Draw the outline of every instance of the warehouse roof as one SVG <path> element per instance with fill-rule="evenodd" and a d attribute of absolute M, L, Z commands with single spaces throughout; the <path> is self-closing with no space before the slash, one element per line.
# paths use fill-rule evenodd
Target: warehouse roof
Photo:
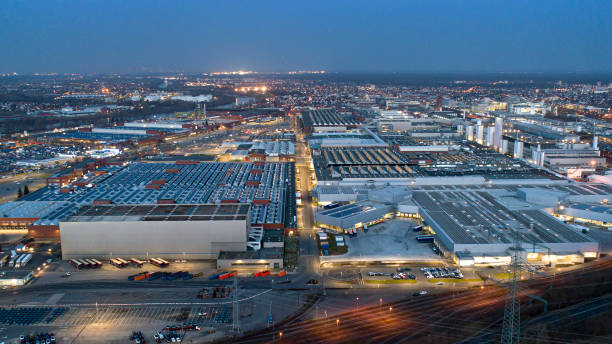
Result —
<path fill-rule="evenodd" d="M 160 200 L 173 200 L 175 204 L 236 203 L 255 203 L 251 214 L 252 223 L 263 224 L 271 223 L 275 224 L 284 223 L 287 228 L 295 228 L 296 214 L 294 176 L 295 165 L 291 163 L 198 163 L 194 162 L 185 164 L 163 163 L 132 163 L 118 170 L 110 171 L 96 180 L 88 179 L 92 187 L 74 187 L 74 192 L 61 193 L 57 188 L 46 187 L 28 195 L 26 200 L 39 201 L 69 201 L 78 204 L 91 204 L 100 200 L 110 201 L 114 204 L 128 204 L 132 205 L 155 204 Z"/>
<path fill-rule="evenodd" d="M 45 218 L 51 220 L 60 218 L 64 215 L 68 215 L 74 208 L 74 204 L 70 202 L 60 201 L 36 201 L 32 202 L 24 201 L 15 201 L 13 202 L 7 202 L 0 205 L 0 217 L 7 218 Z"/>
<path fill-rule="evenodd" d="M 520 210 L 510 210 L 495 199 L 492 195 L 485 191 L 414 191 L 413 198 L 430 220 L 430 225 L 437 231 L 441 231 L 448 235 L 455 244 L 485 244 L 512 243 L 512 232 L 509 228 L 519 228 L 521 235 L 521 241 L 532 243 L 564 243 L 587 242 L 592 241 L 571 229 L 566 225 L 540 210 L 528 207 Z"/>
<path fill-rule="evenodd" d="M 334 109 L 320 109 L 318 110 L 314 110 L 302 113 L 303 122 L 305 127 L 322 126 L 338 126 L 357 125 L 360 123 L 351 115 L 345 115 L 341 114 Z"/>
<path fill-rule="evenodd" d="M 144 204 L 142 205 L 91 205 L 83 206 L 76 215 L 69 217 L 65 222 L 89 222 L 112 221 L 216 221 L 239 220 L 246 220 L 250 206 L 249 204 L 182 204 L 162 205 Z"/>
<path fill-rule="evenodd" d="M 359 213 L 366 213 L 375 210 L 381 206 L 373 202 L 365 201 L 358 202 L 323 211 L 319 213 L 322 215 L 338 218 L 345 218 L 353 216 Z"/>

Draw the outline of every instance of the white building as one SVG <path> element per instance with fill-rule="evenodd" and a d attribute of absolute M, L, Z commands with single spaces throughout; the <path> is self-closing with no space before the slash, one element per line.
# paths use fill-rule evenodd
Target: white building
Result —
<path fill-rule="evenodd" d="M 60 231 L 62 255 L 63 260 L 85 257 L 109 258 L 114 257 L 136 257 L 145 258 L 152 257 L 194 259 L 216 259 L 220 251 L 229 251 L 242 252 L 246 251 L 250 220 L 250 204 L 149 204 L 147 205 L 94 205 L 82 207 L 77 214 L 60 223 Z"/>

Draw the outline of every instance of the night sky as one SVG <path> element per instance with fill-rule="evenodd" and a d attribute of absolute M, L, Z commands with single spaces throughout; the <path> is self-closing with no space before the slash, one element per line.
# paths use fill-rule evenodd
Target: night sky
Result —
<path fill-rule="evenodd" d="M 517 1 L 282 1 L 195 1 L 75 0 L 71 1 L 39 0 L 22 1 L 4 0 L 0 4 L 0 72 L 34 73 L 65 72 L 99 73 L 104 72 L 138 73 L 143 72 L 200 72 L 236 70 L 240 69 L 267 72 L 322 69 L 342 72 L 612 72 L 612 1 Z"/>

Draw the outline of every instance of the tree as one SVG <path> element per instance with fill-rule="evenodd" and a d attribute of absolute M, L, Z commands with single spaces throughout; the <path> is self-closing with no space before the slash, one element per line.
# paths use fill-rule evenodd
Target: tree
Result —
<path fill-rule="evenodd" d="M 29 188 L 27 185 L 24 186 L 23 195 L 26 195 L 30 193 Z"/>
<path fill-rule="evenodd" d="M 20 187 L 18 190 L 18 198 L 21 198 L 23 195 L 22 189 Z"/>

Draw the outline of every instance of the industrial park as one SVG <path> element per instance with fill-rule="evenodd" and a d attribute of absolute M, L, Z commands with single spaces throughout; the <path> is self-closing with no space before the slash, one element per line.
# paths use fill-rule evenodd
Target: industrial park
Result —
<path fill-rule="evenodd" d="M 273 48 L 258 38 L 255 46 L 217 45 L 198 58 L 205 62 L 224 46 L 224 64 L 193 73 L 180 68 L 132 68 L 133 72 L 0 72 L 0 344 L 118 343 L 612 343 L 612 306 L 612 77 L 606 72 L 400 72 L 355 72 L 345 57 L 346 68 L 262 68 L 227 68 L 251 51 Z M 215 32 L 244 24 L 243 13 L 210 25 Z M 411 42 L 386 37 L 387 31 L 378 37 L 385 46 Z M 325 55 L 325 49 L 313 48 L 309 61 Z M 111 33 L 99 39 L 114 41 L 118 36 Z"/>

